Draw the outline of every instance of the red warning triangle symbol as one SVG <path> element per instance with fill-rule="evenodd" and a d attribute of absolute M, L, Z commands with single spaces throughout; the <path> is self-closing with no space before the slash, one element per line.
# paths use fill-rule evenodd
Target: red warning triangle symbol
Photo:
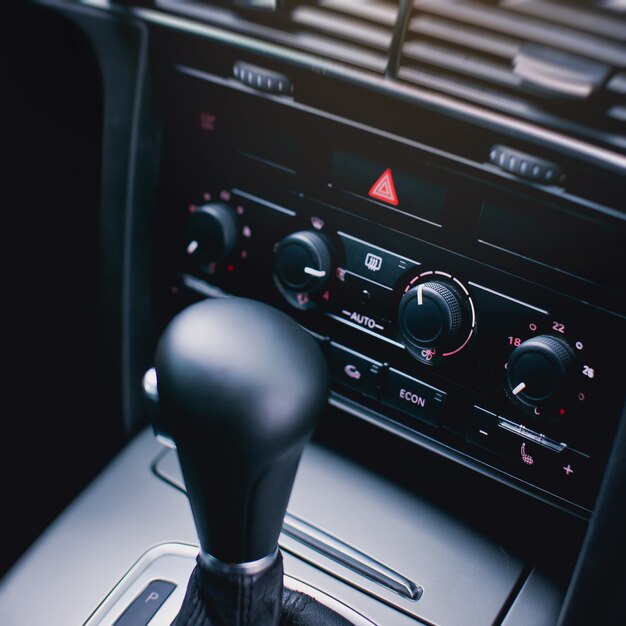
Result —
<path fill-rule="evenodd" d="M 369 191 L 369 196 L 378 200 L 397 206 L 398 204 L 398 200 L 392 176 L 391 168 L 387 168 L 374 184 Z"/>

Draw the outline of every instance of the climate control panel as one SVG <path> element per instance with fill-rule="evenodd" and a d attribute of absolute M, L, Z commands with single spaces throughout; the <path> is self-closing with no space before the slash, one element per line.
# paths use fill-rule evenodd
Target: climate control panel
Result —
<path fill-rule="evenodd" d="M 342 123 L 245 94 L 216 82 L 200 90 L 197 77 L 183 76 L 180 84 L 189 101 L 176 97 L 171 103 L 173 125 L 166 128 L 158 229 L 156 287 L 162 323 L 196 298 L 237 295 L 262 300 L 287 312 L 318 339 L 328 359 L 333 384 L 331 402 L 350 413 L 513 486 L 585 517 L 592 508 L 621 408 L 623 384 L 611 353 L 623 334 L 623 318 L 608 287 L 594 280 L 603 273 L 567 258 L 552 266 L 546 262 L 555 255 L 542 243 L 558 239 L 534 220 L 535 241 L 520 242 L 520 255 L 507 250 L 511 222 L 525 239 L 524 220 L 538 215 L 570 219 L 573 209 L 523 202 L 520 195 L 490 184 L 487 176 L 461 176 L 459 164 Z M 250 117 L 233 115 L 244 104 L 256 113 Z M 280 130 L 269 123 L 281 115 Z"/>
<path fill-rule="evenodd" d="M 396 427 L 456 449 L 460 454 L 582 507 L 590 507 L 599 473 L 594 458 L 603 454 L 602 439 L 609 424 L 600 422 L 611 379 L 596 364 L 606 362 L 599 332 L 590 338 L 575 331 L 579 320 L 589 313 L 585 305 L 411 236 L 378 225 L 374 232 L 366 221 L 299 193 L 287 194 L 279 199 L 234 187 L 203 193 L 204 202 L 188 206 L 173 264 L 178 281 L 171 289 L 197 293 L 230 294 L 258 298 L 282 307 L 319 338 L 328 357 L 335 388 L 335 402 Z"/>

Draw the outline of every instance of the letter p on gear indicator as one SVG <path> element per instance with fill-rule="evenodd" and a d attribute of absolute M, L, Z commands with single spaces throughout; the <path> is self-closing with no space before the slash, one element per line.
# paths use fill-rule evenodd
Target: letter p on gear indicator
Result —
<path fill-rule="evenodd" d="M 393 180 L 391 169 L 388 167 L 369 190 L 368 195 L 377 200 L 396 206 L 399 204 L 398 199 Z"/>

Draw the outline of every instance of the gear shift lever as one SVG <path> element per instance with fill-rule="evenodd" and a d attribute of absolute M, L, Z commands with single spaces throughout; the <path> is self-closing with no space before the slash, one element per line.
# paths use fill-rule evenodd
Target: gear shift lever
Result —
<path fill-rule="evenodd" d="M 263 304 L 249 300 L 231 298 L 204 301 L 186 309 L 170 323 L 158 345 L 156 363 L 161 421 L 175 442 L 201 546 L 199 568 L 213 576 L 238 577 L 240 581 L 268 570 L 277 560 L 277 543 L 301 452 L 316 423 L 327 397 L 327 372 L 324 359 L 314 340 L 287 316 Z M 251 620 L 240 623 L 271 623 Z"/>

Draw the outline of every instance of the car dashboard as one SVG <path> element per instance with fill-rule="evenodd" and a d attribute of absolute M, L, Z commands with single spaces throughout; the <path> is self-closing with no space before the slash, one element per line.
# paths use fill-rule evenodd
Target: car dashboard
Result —
<path fill-rule="evenodd" d="M 30 345 L 36 301 L 47 290 L 71 346 L 95 341 L 87 356 L 69 353 L 51 360 L 50 386 L 78 396 L 66 412 L 65 433 L 45 434 L 46 399 L 21 407 L 18 388 L 7 389 L 7 405 L 36 416 L 27 429 L 22 415 L 8 431 L 36 451 L 27 476 L 19 449 L 6 465 L 14 487 L 6 509 L 33 520 L 19 552 L 64 508 L 62 513 L 5 574 L 0 591 L 0 622 L 10 624 L 113 623 L 148 574 L 162 578 L 165 561 L 185 558 L 187 547 L 165 557 L 162 545 L 197 544 L 169 431 L 157 414 L 149 431 L 141 378 L 153 364 L 156 341 L 175 314 L 206 298 L 250 297 L 284 311 L 315 339 L 327 360 L 332 388 L 316 437 L 304 454 L 281 535 L 286 575 L 356 611 L 366 624 L 623 624 L 626 426 L 623 419 L 624 271 L 626 20 L 623 3 L 522 0 L 345 0 L 230 2 L 187 0 L 39 0 L 16 10 L 8 81 L 18 96 L 9 148 L 38 155 L 15 160 L 15 195 L 27 210 L 5 245 L 8 284 L 19 286 L 8 326 L 20 320 L 8 354 L 63 352 L 50 328 Z M 25 494 L 49 470 L 50 506 L 38 512 Z M 57 283 L 41 274 L 57 237 L 65 252 Z M 170 624 L 181 601 L 180 588 L 153 622 Z M 18 243 L 34 227 L 41 258 L 30 257 Z M 15 377 L 27 378 L 28 366 L 16 358 Z M 35 200 L 23 199 L 23 184 L 35 187 Z M 35 607 L 26 600 L 35 588 L 42 597 Z"/>

